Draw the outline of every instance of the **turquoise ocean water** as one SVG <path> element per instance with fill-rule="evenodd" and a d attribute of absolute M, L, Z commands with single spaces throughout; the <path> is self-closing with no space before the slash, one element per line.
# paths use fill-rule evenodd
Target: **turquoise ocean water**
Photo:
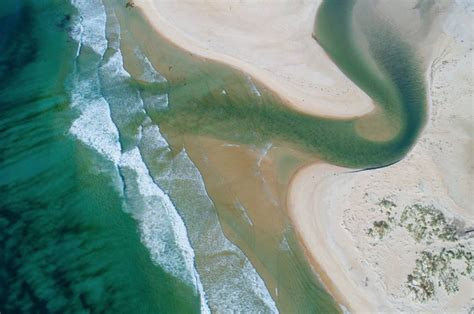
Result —
<path fill-rule="evenodd" d="M 85 17 L 79 18 L 78 9 L 64 1 L 13 1 L 2 2 L 0 19 L 2 26 L 0 64 L 0 124 L 1 128 L 0 147 L 0 224 L 2 230 L 0 244 L 0 309 L 1 313 L 66 312 L 190 312 L 200 307 L 199 295 L 193 287 L 182 280 L 176 280 L 171 272 L 154 262 L 137 228 L 137 222 L 127 210 L 130 206 L 123 196 L 124 184 L 116 165 L 110 161 L 109 148 L 117 146 L 114 130 L 100 147 L 105 151 L 94 151 L 88 143 L 98 143 L 106 138 L 95 134 L 93 128 L 98 126 L 100 131 L 109 132 L 109 125 L 100 125 L 103 121 L 81 126 L 76 122 L 85 111 L 81 102 L 86 102 L 97 111 L 106 110 L 100 92 L 98 67 L 104 47 L 99 38 L 90 39 L 91 48 L 83 44 L 80 49 L 76 38 L 88 31 L 80 29 Z M 80 126 L 86 139 L 81 141 L 74 134 L 74 125 Z M 79 84 L 90 84 L 82 93 Z M 89 39 L 79 38 L 84 44 Z"/>

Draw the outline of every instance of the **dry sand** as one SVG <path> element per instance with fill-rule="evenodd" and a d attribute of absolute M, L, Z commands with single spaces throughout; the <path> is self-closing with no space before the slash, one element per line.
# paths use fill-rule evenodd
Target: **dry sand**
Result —
<path fill-rule="evenodd" d="M 431 244 L 416 242 L 404 228 L 396 227 L 383 239 L 374 238 L 366 234 L 374 221 L 387 219 L 386 213 L 381 213 L 377 204 L 386 197 L 398 205 L 391 210 L 394 215 L 399 215 L 405 207 L 415 204 L 434 205 L 450 220 L 455 220 L 466 229 L 474 227 L 473 166 L 473 73 L 473 44 L 472 29 L 465 27 L 473 22 L 473 5 L 464 0 L 463 4 L 452 3 L 449 13 L 439 13 L 439 25 L 431 28 L 441 30 L 442 34 L 426 36 L 428 42 L 436 38 L 430 54 L 425 48 L 427 44 L 426 40 L 421 43 L 419 50 L 432 65 L 429 70 L 431 109 L 429 122 L 418 143 L 405 159 L 391 167 L 355 173 L 350 170 L 326 165 L 314 165 L 301 170 L 294 177 L 288 196 L 290 214 L 305 246 L 317 265 L 327 274 L 332 291 L 344 305 L 354 312 L 423 312 L 468 313 L 474 305 L 474 292 L 473 281 L 466 276 L 459 276 L 459 292 L 448 295 L 441 287 L 436 287 L 436 297 L 424 303 L 413 300 L 413 294 L 406 286 L 407 277 L 413 270 L 422 250 L 435 251 L 455 245 L 435 239 Z M 465 245 L 470 251 L 474 251 L 474 238 L 464 237 L 459 242 Z M 382 2 L 381 11 L 388 2 Z"/>
<path fill-rule="evenodd" d="M 151 0 L 134 0 L 154 27 L 167 38 L 184 49 L 204 57 L 222 62 L 244 71 L 274 91 L 291 106 L 305 113 L 336 118 L 346 118 L 364 115 L 375 108 L 371 99 L 342 73 L 312 37 L 315 16 L 321 0 L 307 1 L 279 0 L 275 1 L 243 0 L 179 0 L 173 1 Z"/>

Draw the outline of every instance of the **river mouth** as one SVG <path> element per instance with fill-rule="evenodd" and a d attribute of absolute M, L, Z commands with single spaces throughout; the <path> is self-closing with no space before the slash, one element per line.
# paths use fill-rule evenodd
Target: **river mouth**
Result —
<path fill-rule="evenodd" d="M 306 164 L 320 160 L 356 168 L 370 168 L 386 165 L 399 160 L 410 148 L 424 122 L 425 98 L 423 84 L 410 87 L 409 81 L 418 79 L 421 74 L 413 65 L 411 51 L 406 44 L 400 49 L 402 55 L 384 66 L 380 62 L 388 51 L 375 45 L 374 51 L 380 54 L 379 59 L 367 55 L 352 39 L 350 44 L 361 50 L 359 55 L 367 66 L 347 70 L 362 87 L 369 87 L 367 93 L 377 100 L 377 109 L 372 113 L 358 119 L 334 120 L 308 116 L 289 109 L 263 85 L 244 74 L 217 63 L 180 50 L 163 38 L 158 39 L 149 33 L 137 17 L 133 35 L 153 63 L 169 80 L 169 108 L 151 113 L 152 120 L 159 125 L 176 154 L 184 148 L 203 176 L 207 191 L 214 205 L 225 234 L 244 251 L 265 281 L 266 285 L 277 305 L 281 310 L 294 311 L 319 307 L 330 299 L 320 292 L 299 291 L 298 286 L 318 286 L 317 281 L 304 279 L 312 276 L 305 267 L 305 258 L 295 240 L 289 251 L 299 251 L 297 260 L 281 250 L 281 244 L 289 237 L 294 238 L 286 213 L 286 190 L 292 174 Z M 407 119 L 407 108 L 419 106 L 413 110 L 421 114 Z M 342 58 L 352 57 L 350 65 L 358 62 L 357 55 L 346 54 Z M 300 304 L 295 306 L 293 300 L 299 294 Z M 322 299 L 314 303 L 311 299 L 318 294 Z M 263 155 L 261 166 L 267 170 L 260 172 L 258 164 Z M 349 13 L 345 18 L 352 24 L 352 17 Z M 284 269 L 285 263 L 297 266 Z M 281 166 L 286 159 L 291 166 Z M 341 20 L 338 15 L 328 21 Z M 324 46 L 324 38 L 320 37 L 319 42 Z M 404 86 L 407 90 L 401 90 L 397 84 Z"/>
<path fill-rule="evenodd" d="M 386 165 L 402 158 L 414 143 L 424 123 L 425 105 L 424 86 L 411 52 L 406 47 L 389 62 L 385 58 L 394 48 L 367 41 L 373 55 L 369 61 L 364 53 L 357 54 L 370 71 L 337 61 L 348 56 L 331 55 L 331 42 L 315 28 L 318 40 L 340 67 L 376 100 L 384 114 L 381 118 L 378 111 L 359 119 L 334 120 L 306 115 L 289 108 L 265 86 L 239 71 L 181 50 L 155 32 L 139 12 L 112 1 L 91 1 L 91 8 L 74 8 L 55 1 L 45 1 L 31 6 L 35 13 L 54 6 L 52 16 L 42 16 L 36 22 L 42 32 L 31 32 L 39 46 L 24 47 L 24 59 L 32 59 L 20 74 L 37 84 L 20 91 L 15 88 L 2 90 L 2 109 L 14 117 L 1 123 L 8 126 L 20 123 L 26 114 L 28 119 L 25 129 L 3 130 L 1 169 L 4 174 L 2 183 L 2 215 L 17 244 L 24 247 L 25 256 L 35 256 L 31 264 L 12 253 L 7 264 L 15 274 L 16 260 L 27 266 L 26 276 L 17 282 L 27 284 L 33 296 L 42 300 L 41 290 L 54 291 L 49 306 L 60 311 L 71 294 L 79 300 L 73 309 L 98 305 L 105 298 L 110 309 L 150 311 L 170 310 L 188 312 L 212 310 L 306 312 L 317 309 L 323 312 L 337 312 L 337 304 L 322 286 L 305 257 L 286 214 L 286 192 L 293 173 L 308 163 L 323 161 L 354 168 L 362 168 Z M 343 17 L 325 1 L 316 19 L 330 25 L 336 20 L 353 21 L 349 11 Z M 49 257 L 55 269 L 50 272 L 35 262 L 43 249 Z M 17 303 L 5 300 L 14 309 L 35 307 L 35 298 L 24 298 Z M 34 276 L 56 278 L 44 286 L 31 281 Z M 57 56 L 59 61 L 43 64 L 34 57 Z M 11 292 L 16 279 L 11 278 L 2 288 Z M 41 239 L 40 249 L 22 240 Z M 387 77 L 385 84 L 371 86 L 383 75 Z M 23 224 L 32 224 L 32 230 L 18 229 Z M 87 38 L 94 30 L 104 36 Z M 2 250 L 13 252 L 10 246 L 2 246 Z M 44 82 L 41 72 L 52 79 Z M 38 140 L 30 142 L 22 133 Z M 226 288 L 234 294 L 221 295 Z M 13 110 L 11 103 L 23 105 Z M 36 207 L 45 210 L 34 215 Z M 128 305 L 122 300 L 135 300 Z M 394 126 L 387 129 L 387 120 Z"/>

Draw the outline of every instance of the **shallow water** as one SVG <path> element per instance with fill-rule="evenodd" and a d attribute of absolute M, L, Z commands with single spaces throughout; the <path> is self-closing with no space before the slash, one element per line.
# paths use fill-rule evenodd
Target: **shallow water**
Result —
<path fill-rule="evenodd" d="M 344 2 L 344 10 L 325 1 L 318 15 L 317 39 L 342 69 L 383 108 L 384 118 L 394 122 L 399 132 L 386 142 L 367 140 L 357 127 L 366 120 L 331 120 L 307 116 L 290 109 L 260 83 L 229 67 L 194 56 L 179 49 L 154 33 L 137 10 L 126 10 L 121 3 L 109 0 L 74 0 L 71 5 L 59 0 L 8 0 L 0 9 L 0 111 L 0 224 L 3 228 L 0 244 L 0 311 L 5 313 L 38 311 L 57 312 L 71 311 L 166 312 L 314 312 L 333 312 L 338 310 L 335 302 L 321 286 L 304 256 L 286 216 L 285 193 L 291 174 L 301 165 L 315 158 L 346 166 L 361 168 L 387 165 L 402 158 L 417 138 L 426 116 L 422 74 L 409 47 L 390 31 L 383 29 L 367 37 L 369 56 L 362 49 L 349 57 L 337 54 L 342 50 L 329 39 L 335 36 L 354 50 L 358 47 L 351 34 L 351 2 Z M 327 27 L 340 20 L 347 21 L 336 28 Z"/>

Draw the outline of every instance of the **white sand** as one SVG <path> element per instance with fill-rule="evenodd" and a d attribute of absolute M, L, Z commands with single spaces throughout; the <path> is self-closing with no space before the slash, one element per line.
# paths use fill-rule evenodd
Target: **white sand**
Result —
<path fill-rule="evenodd" d="M 177 45 L 198 55 L 225 63 L 244 71 L 273 90 L 291 106 L 303 112 L 315 115 L 342 118 L 360 116 L 373 110 L 374 106 L 370 98 L 344 75 L 330 59 L 312 37 L 315 16 L 321 0 L 307 1 L 279 0 L 275 1 L 253 0 L 177 0 L 173 1 L 151 0 L 134 0 L 158 31 Z"/>
<path fill-rule="evenodd" d="M 407 206 L 417 203 L 430 204 L 441 210 L 447 218 L 464 222 L 465 227 L 474 227 L 473 165 L 473 89 L 474 83 L 472 30 L 465 25 L 472 25 L 472 2 L 468 10 L 457 4 L 450 15 L 441 14 L 443 35 L 438 35 L 432 51 L 432 65 L 428 74 L 430 78 L 430 93 L 432 104 L 429 122 L 419 142 L 404 160 L 390 167 L 365 172 L 351 173 L 346 169 L 320 164 L 303 169 L 294 177 L 288 198 L 291 217 L 310 255 L 329 278 L 328 286 L 343 304 L 354 312 L 418 312 L 467 313 L 474 304 L 474 292 L 473 281 L 460 275 L 459 292 L 448 296 L 442 288 L 436 287 L 436 298 L 425 303 L 413 301 L 413 294 L 404 286 L 408 276 L 414 268 L 419 252 L 427 249 L 435 250 L 452 244 L 436 240 L 430 245 L 416 242 L 405 229 L 396 227 L 385 239 L 377 240 L 366 234 L 374 221 L 387 218 L 376 209 L 376 205 L 383 197 L 388 197 L 398 205 L 394 211 L 397 215 Z M 474 251 L 474 238 L 460 240 L 469 250 Z"/>

